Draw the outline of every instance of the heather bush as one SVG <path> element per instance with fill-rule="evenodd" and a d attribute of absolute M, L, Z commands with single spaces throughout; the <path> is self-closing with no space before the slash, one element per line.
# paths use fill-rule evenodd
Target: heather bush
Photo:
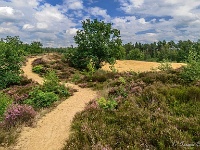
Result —
<path fill-rule="evenodd" d="M 11 103 L 12 105 L 12 101 L 14 101 L 6 95 L 0 92 L 0 121 L 2 121 L 4 116 L 3 116 L 7 108 Z"/>
<path fill-rule="evenodd" d="M 194 86 L 190 85 L 184 85 L 181 81 L 176 71 L 171 71 L 167 72 L 163 71 L 158 72 L 141 73 L 138 75 L 132 75 L 127 73 L 119 74 L 117 78 L 113 80 L 106 80 L 111 82 L 107 84 L 108 88 L 104 90 L 103 97 L 97 99 L 98 107 L 94 101 L 89 104 L 84 111 L 76 115 L 73 121 L 72 130 L 73 132 L 68 141 L 64 149 L 95 149 L 97 145 L 101 145 L 110 149 L 170 149 L 174 150 L 181 149 L 188 149 L 181 144 L 183 142 L 186 144 L 196 143 L 196 146 L 189 148 L 194 149 L 198 149 L 197 144 L 200 140 L 200 128 L 199 124 L 200 120 L 200 104 L 199 100 L 200 88 L 198 85 Z M 115 101 L 114 107 L 109 100 Z M 176 79 L 179 79 L 173 83 L 172 81 Z M 174 77 L 171 80 L 170 77 Z"/>
<path fill-rule="evenodd" d="M 5 115 L 5 124 L 7 127 L 16 126 L 17 124 L 26 123 L 30 121 L 36 116 L 36 112 L 35 111 L 32 107 L 27 105 L 22 105 L 14 104 L 12 105 L 6 110 Z"/>
<path fill-rule="evenodd" d="M 32 92 L 28 93 L 30 94 L 30 98 L 24 101 L 24 103 L 28 104 L 34 107 L 35 108 L 43 108 L 51 106 L 54 102 L 59 100 L 59 98 L 55 93 L 51 92 L 44 92 L 38 88 L 35 88 Z"/>

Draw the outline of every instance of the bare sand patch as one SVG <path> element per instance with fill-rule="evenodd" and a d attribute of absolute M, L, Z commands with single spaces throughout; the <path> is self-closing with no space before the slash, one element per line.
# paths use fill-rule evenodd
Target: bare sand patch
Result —
<path fill-rule="evenodd" d="M 153 62 L 138 61 L 132 60 L 117 60 L 115 66 L 114 64 L 115 69 L 116 69 L 120 72 L 130 71 L 141 72 L 150 71 L 154 69 L 157 70 L 157 68 L 160 64 L 161 63 Z M 181 67 L 187 64 L 181 63 L 171 63 L 172 67 L 172 68 L 176 69 Z M 109 64 L 107 64 L 103 66 L 102 69 L 109 71 L 110 71 Z"/>

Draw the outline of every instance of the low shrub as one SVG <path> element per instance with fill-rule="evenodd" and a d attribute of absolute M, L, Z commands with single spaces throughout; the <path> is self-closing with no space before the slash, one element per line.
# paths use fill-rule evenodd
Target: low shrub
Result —
<path fill-rule="evenodd" d="M 108 109 L 112 110 L 116 108 L 117 104 L 117 102 L 116 101 L 112 99 L 108 99 L 108 100 L 103 97 L 99 98 L 97 101 L 99 106 L 104 109 Z"/>
<path fill-rule="evenodd" d="M 6 127 L 16 126 L 18 124 L 31 122 L 29 121 L 31 120 L 36 116 L 36 112 L 35 111 L 32 107 L 27 105 L 22 105 L 14 104 L 12 105 L 6 110 L 5 115 L 5 120 L 4 120 Z"/>
<path fill-rule="evenodd" d="M 173 69 L 171 63 L 168 62 L 170 61 L 165 60 L 164 59 L 162 63 L 160 63 L 160 65 L 158 67 L 159 70 L 162 71 L 171 71 Z"/>
<path fill-rule="evenodd" d="M 181 76 L 184 80 L 184 81 L 188 83 L 191 82 L 195 81 L 200 80 L 200 56 L 197 54 L 198 53 L 192 50 L 190 50 L 189 53 L 188 58 L 188 62 L 187 66 L 185 66 L 181 74 Z"/>
<path fill-rule="evenodd" d="M 38 88 L 34 89 L 31 93 L 30 91 L 30 98 L 24 101 L 25 104 L 28 104 L 34 107 L 35 108 L 43 108 L 51 106 L 54 102 L 59 100 L 59 98 L 55 93 L 51 92 L 44 92 L 42 91 Z"/>
<path fill-rule="evenodd" d="M 9 131 L 6 127 L 5 129 L 5 124 L 1 124 L 3 125 L 0 124 L 0 148 L 1 146 L 6 147 L 7 147 L 16 142 L 16 140 L 18 136 L 18 131 L 17 133 L 16 128 L 9 128 Z"/>
<path fill-rule="evenodd" d="M 53 71 L 51 71 L 47 73 L 44 79 L 45 79 L 43 84 L 41 88 L 42 91 L 47 92 L 52 92 L 59 95 L 61 97 L 66 97 L 70 95 L 67 88 L 66 89 L 65 85 L 61 85 L 59 82 L 59 80 L 55 72 Z"/>
<path fill-rule="evenodd" d="M 32 70 L 34 72 L 40 74 L 42 72 L 44 72 L 44 69 L 42 65 L 37 65 L 33 67 Z"/>
<path fill-rule="evenodd" d="M 116 74 L 119 76 L 113 80 L 106 80 L 111 82 L 107 84 L 108 89 L 104 89 L 103 97 L 98 99 L 97 103 L 93 101 L 87 106 L 85 110 L 75 116 L 72 127 L 73 132 L 68 141 L 64 149 L 94 149 L 99 145 L 104 148 L 115 149 L 173 149 L 171 150 L 180 149 L 184 149 L 182 142 L 186 144 L 196 143 L 196 146 L 190 148 L 198 149 L 197 145 L 200 139 L 199 125 L 200 119 L 199 99 L 200 89 L 199 85 L 183 84 L 180 79 L 176 71 L 161 71 L 157 72 L 140 73 L 139 75 L 123 74 Z M 177 78 L 177 81 L 171 82 Z M 113 99 L 114 105 L 111 104 Z"/>
<path fill-rule="evenodd" d="M 12 104 L 13 100 L 3 93 L 0 92 L 0 121 L 2 121 L 4 116 L 4 114 L 8 106 Z"/>
<path fill-rule="evenodd" d="M 92 79 L 92 81 L 103 82 L 105 82 L 108 78 L 108 73 L 105 71 L 101 69 L 99 69 L 93 74 Z"/>

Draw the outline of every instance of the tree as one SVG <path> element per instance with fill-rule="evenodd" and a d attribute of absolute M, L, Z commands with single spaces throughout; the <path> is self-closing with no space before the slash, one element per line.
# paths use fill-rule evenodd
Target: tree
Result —
<path fill-rule="evenodd" d="M 6 87 L 11 84 L 16 83 L 20 81 L 20 71 L 22 59 L 22 57 L 24 54 L 24 52 L 22 48 L 22 43 L 19 38 L 18 36 L 12 37 L 8 36 L 7 38 L 3 39 L 0 43 L 0 89 L 2 89 Z"/>
<path fill-rule="evenodd" d="M 103 62 L 113 63 L 115 59 L 121 55 L 117 53 L 121 53 L 120 48 L 122 42 L 120 38 L 120 31 L 116 29 L 112 29 L 112 24 L 110 23 L 106 23 L 103 21 L 99 21 L 96 19 L 92 21 L 90 19 L 86 19 L 88 20 L 82 22 L 82 30 L 77 30 L 77 34 L 74 38 L 75 42 L 78 46 L 76 51 L 73 54 L 69 60 L 72 65 L 77 68 L 82 69 L 86 69 L 88 64 L 92 61 L 93 62 L 96 69 L 101 68 Z"/>
<path fill-rule="evenodd" d="M 30 50 L 29 50 L 31 54 L 35 54 L 42 53 L 43 50 L 42 47 L 43 46 L 41 42 L 35 41 L 33 41 L 30 45 Z"/>
<path fill-rule="evenodd" d="M 137 48 L 136 48 L 132 50 L 127 54 L 127 59 L 130 60 L 144 60 L 144 53 L 142 52 Z"/>

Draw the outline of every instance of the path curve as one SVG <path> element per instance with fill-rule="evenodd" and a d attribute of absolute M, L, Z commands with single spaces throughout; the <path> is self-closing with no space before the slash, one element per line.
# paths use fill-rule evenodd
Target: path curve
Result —
<path fill-rule="evenodd" d="M 90 89 L 86 88 L 81 88 L 73 84 L 66 84 L 66 86 L 71 86 L 79 91 L 75 93 L 74 94 L 74 95 L 70 97 L 57 106 L 54 110 L 47 114 L 38 121 L 36 127 L 34 128 L 28 127 L 24 127 L 21 132 L 16 145 L 13 149 L 16 150 L 59 150 L 63 148 L 65 143 L 69 136 L 70 132 L 70 126 L 73 118 L 76 113 L 82 111 L 84 108 L 85 104 L 89 102 L 91 100 L 97 97 L 97 93 L 94 91 Z M 22 69 L 23 69 L 24 73 L 27 77 L 32 79 L 36 81 L 41 84 L 43 82 L 43 78 L 39 77 L 36 73 L 32 73 L 32 68 L 31 63 L 37 58 L 29 58 L 26 64 Z"/>

